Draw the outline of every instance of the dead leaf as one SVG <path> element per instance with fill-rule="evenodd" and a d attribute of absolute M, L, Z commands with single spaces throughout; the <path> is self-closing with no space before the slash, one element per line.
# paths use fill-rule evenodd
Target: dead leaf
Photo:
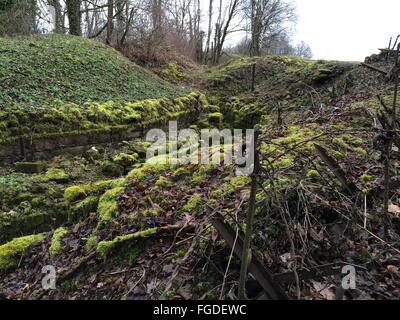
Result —
<path fill-rule="evenodd" d="M 175 268 L 173 264 L 167 264 L 169 265 L 165 265 L 163 268 L 163 272 L 167 273 L 168 274 L 172 274 Z"/>
<path fill-rule="evenodd" d="M 327 300 L 335 300 L 336 298 L 336 297 L 335 293 L 331 290 L 333 287 L 332 285 L 328 285 L 328 286 L 319 282 L 313 281 L 312 282 L 313 286 L 316 291 Z"/>
<path fill-rule="evenodd" d="M 390 203 L 388 208 L 388 212 L 394 214 L 397 218 L 400 214 L 400 208 L 399 206 L 392 203 Z"/>
<path fill-rule="evenodd" d="M 218 238 L 219 234 L 214 228 L 211 233 L 211 238 L 214 243 Z"/>
<path fill-rule="evenodd" d="M 387 272 L 391 274 L 396 274 L 399 270 L 400 269 L 396 266 L 392 265 L 388 265 L 387 268 Z"/>
<path fill-rule="evenodd" d="M 192 299 L 192 291 L 193 291 L 190 285 L 188 284 L 186 284 L 186 285 L 178 289 L 177 292 L 180 296 L 186 300 L 188 300 Z"/>
<path fill-rule="evenodd" d="M 318 232 L 313 228 L 311 228 L 309 233 L 310 233 L 311 238 L 317 242 L 321 242 L 324 239 L 323 235 L 323 231 L 321 228 L 320 232 Z"/>
<path fill-rule="evenodd" d="M 291 260 L 291 254 L 289 253 L 284 253 L 286 254 L 282 254 L 280 257 L 281 261 L 286 264 L 287 263 Z"/>
<path fill-rule="evenodd" d="M 151 281 L 147 284 L 146 288 L 146 292 L 147 294 L 151 294 L 157 286 L 156 287 L 156 283 L 155 281 Z"/>

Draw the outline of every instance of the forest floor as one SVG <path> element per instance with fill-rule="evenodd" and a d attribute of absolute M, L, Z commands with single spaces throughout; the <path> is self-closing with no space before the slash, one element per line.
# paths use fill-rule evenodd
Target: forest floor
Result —
<path fill-rule="evenodd" d="M 261 169 L 257 194 L 256 219 L 251 251 L 275 277 L 290 299 L 395 299 L 400 297 L 400 197 L 395 187 L 390 191 L 389 214 L 389 235 L 384 235 L 383 188 L 384 161 L 377 137 L 382 133 L 378 113 L 381 108 L 377 95 L 390 107 L 394 92 L 393 84 L 384 77 L 355 63 L 307 60 L 295 57 L 232 58 L 221 66 L 188 70 L 189 66 L 172 61 L 156 72 L 166 81 L 135 65 L 112 50 L 91 41 L 56 37 L 50 43 L 39 38 L 7 43 L 8 49 L 3 53 L 9 60 L 0 59 L 17 76 L 3 83 L 0 99 L 5 108 L 0 115 L 3 144 L 9 143 L 21 127 L 33 136 L 99 129 L 147 121 L 152 117 L 173 115 L 193 106 L 194 101 L 201 101 L 201 116 L 191 124 L 191 129 L 216 128 L 260 128 L 259 150 Z M 14 299 L 235 299 L 241 262 L 211 223 L 213 218 L 218 213 L 239 237 L 244 230 L 250 190 L 250 177 L 236 175 L 234 165 L 160 165 L 153 159 L 146 161 L 147 142 L 140 138 L 111 145 L 96 146 L 79 155 L 63 154 L 36 164 L 33 174 L 21 172 L 21 164 L 0 166 L 0 296 Z M 356 267 L 356 287 L 340 292 L 343 265 Z M 43 290 L 43 266 L 54 266 L 57 275 L 56 290 Z M 395 142 L 392 150 L 391 171 L 393 186 L 398 180 L 399 149 Z M 251 277 L 247 285 L 249 299 L 262 298 L 263 289 Z M 342 170 L 343 179 L 337 175 L 316 151 L 322 149 Z M 381 69 L 390 70 L 392 62 L 381 55 L 373 64 Z M 34 59 L 14 54 L 21 47 L 33 51 Z M 256 90 L 251 93 L 251 67 L 256 64 Z M 45 78 L 58 77 L 54 85 L 41 85 Z M 45 62 L 50 54 L 56 63 L 51 71 Z M 51 110 L 51 118 L 37 111 L 45 106 Z M 48 76 L 40 79 L 32 77 L 39 69 Z M 175 99 L 171 104 L 155 99 Z M 32 118 L 42 123 L 32 128 Z M 306 270 L 311 270 L 312 277 L 304 275 Z M 126 79 L 119 78 L 120 73 L 126 72 Z M 92 116 L 97 112 L 102 114 L 101 118 Z M 192 93 L 193 88 L 204 94 Z M 112 64 L 104 63 L 112 57 Z M 122 120 L 121 114 L 130 114 Z"/>

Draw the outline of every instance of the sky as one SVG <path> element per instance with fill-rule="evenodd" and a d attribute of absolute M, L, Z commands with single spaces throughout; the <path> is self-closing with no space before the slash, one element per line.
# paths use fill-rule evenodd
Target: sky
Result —
<path fill-rule="evenodd" d="M 296 29 L 294 33 L 294 41 L 298 42 L 303 40 L 309 44 L 313 52 L 314 59 L 326 59 L 352 61 L 362 61 L 368 56 L 374 53 L 378 53 L 378 48 L 387 47 L 391 36 L 396 37 L 400 32 L 400 0 L 294 0 L 297 7 L 298 21 Z"/>

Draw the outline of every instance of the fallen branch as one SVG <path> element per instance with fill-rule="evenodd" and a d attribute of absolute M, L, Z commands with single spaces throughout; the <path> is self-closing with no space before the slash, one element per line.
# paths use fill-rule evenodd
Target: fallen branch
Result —
<path fill-rule="evenodd" d="M 274 279 L 273 275 L 255 255 L 252 255 L 248 266 L 248 270 L 254 277 L 259 283 L 266 293 L 268 299 L 273 300 L 288 300 L 286 293 Z M 230 247 L 234 249 L 235 255 L 240 258 L 242 256 L 243 248 L 243 239 L 239 236 L 236 240 L 236 234 L 232 227 L 225 223 L 223 216 L 219 213 L 214 213 L 210 219 L 212 224 L 224 239 Z"/>
<path fill-rule="evenodd" d="M 338 263 L 334 263 L 322 265 L 307 269 L 303 269 L 297 270 L 298 276 L 302 281 L 311 280 L 315 280 L 319 278 L 334 275 L 340 275 L 343 266 L 350 264 L 342 261 Z M 296 282 L 296 276 L 294 272 L 287 272 L 283 273 L 274 275 L 275 280 L 280 283 L 284 283 L 288 284 Z M 359 269 L 366 270 L 366 268 L 360 266 L 352 265 Z"/>
<path fill-rule="evenodd" d="M 246 297 L 245 282 L 246 284 L 248 264 L 251 260 L 251 243 L 253 228 L 255 212 L 255 206 L 258 181 L 258 175 L 260 167 L 260 163 L 259 158 L 257 147 L 259 132 L 258 128 L 256 128 L 254 138 L 254 150 L 252 150 L 254 153 L 254 170 L 251 176 L 251 190 L 249 202 L 249 207 L 248 212 L 246 218 L 246 226 L 245 235 L 241 260 L 241 266 L 239 284 L 238 296 L 240 300 L 244 300 Z"/>
<path fill-rule="evenodd" d="M 386 71 L 379 68 L 365 63 L 361 63 L 360 65 L 369 69 L 380 73 L 386 76 L 390 75 Z"/>
<path fill-rule="evenodd" d="M 326 150 L 321 146 L 317 144 L 314 144 L 316 152 L 316 153 L 320 158 L 329 168 L 332 172 L 339 180 L 346 191 L 351 195 L 355 195 L 358 191 L 358 190 L 357 186 L 353 183 L 347 180 L 345 173 L 335 159 L 330 156 Z"/>

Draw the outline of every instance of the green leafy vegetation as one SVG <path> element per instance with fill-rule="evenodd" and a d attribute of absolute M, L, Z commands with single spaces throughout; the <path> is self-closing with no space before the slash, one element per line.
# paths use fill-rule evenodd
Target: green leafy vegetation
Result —
<path fill-rule="evenodd" d="M 110 100 L 131 102 L 148 99 L 169 98 L 184 95 L 186 90 L 169 84 L 148 71 L 131 62 L 115 50 L 99 42 L 83 38 L 65 35 L 39 35 L 23 38 L 0 38 L 0 81 L 2 90 L 0 92 L 0 104 L 7 106 L 20 105 L 26 108 L 45 106 L 51 106 L 58 107 L 63 104 L 68 103 L 80 104 L 90 100 L 102 103 Z"/>

